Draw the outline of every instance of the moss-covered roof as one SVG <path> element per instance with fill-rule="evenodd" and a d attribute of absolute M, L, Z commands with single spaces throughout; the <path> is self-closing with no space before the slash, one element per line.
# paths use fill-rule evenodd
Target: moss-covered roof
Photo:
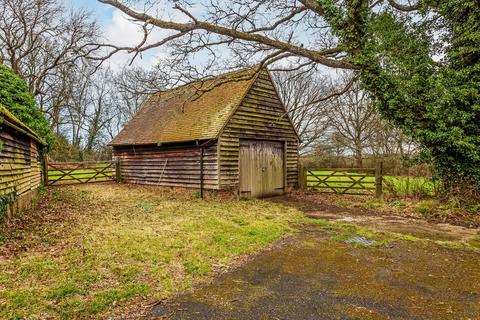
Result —
<path fill-rule="evenodd" d="M 194 82 L 166 91 L 160 92 L 150 97 L 135 116 L 113 140 L 110 145 L 132 145 L 204 140 L 216 138 L 256 78 L 255 69 L 250 68 L 218 76 L 212 79 Z"/>
<path fill-rule="evenodd" d="M 26 125 L 10 112 L 7 108 L 0 104 L 0 124 L 5 124 L 9 126 L 17 131 L 22 133 L 30 137 L 42 145 L 46 145 L 45 141 L 42 140 L 31 128 Z"/>

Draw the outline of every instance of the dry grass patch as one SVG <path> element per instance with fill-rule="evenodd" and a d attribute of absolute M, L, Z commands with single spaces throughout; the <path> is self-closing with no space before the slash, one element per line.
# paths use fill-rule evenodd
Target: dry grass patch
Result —
<path fill-rule="evenodd" d="M 224 199 L 204 201 L 196 199 L 192 192 L 177 193 L 166 189 L 128 185 L 98 184 L 59 188 L 49 191 L 36 209 L 5 228 L 0 250 L 0 318 L 10 319 L 27 318 L 103 318 L 124 312 L 129 306 L 149 303 L 174 294 L 179 291 L 206 280 L 217 268 L 230 263 L 236 258 L 257 251 L 285 235 L 294 231 L 292 225 L 302 220 L 302 214 L 296 210 L 282 205 L 256 200 L 241 201 Z"/>

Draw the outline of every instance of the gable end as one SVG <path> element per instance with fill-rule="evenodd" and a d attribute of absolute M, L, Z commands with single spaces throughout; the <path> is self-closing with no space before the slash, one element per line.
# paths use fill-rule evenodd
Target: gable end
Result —
<path fill-rule="evenodd" d="M 239 143 L 240 139 L 253 139 L 283 141 L 285 142 L 286 177 L 287 186 L 295 186 L 297 181 L 298 147 L 298 135 L 286 110 L 278 95 L 274 84 L 267 70 L 262 70 L 250 87 L 241 102 L 232 114 L 230 118 L 220 133 L 219 138 L 219 183 L 222 188 L 238 188 L 239 168 L 238 160 L 239 154 Z"/>

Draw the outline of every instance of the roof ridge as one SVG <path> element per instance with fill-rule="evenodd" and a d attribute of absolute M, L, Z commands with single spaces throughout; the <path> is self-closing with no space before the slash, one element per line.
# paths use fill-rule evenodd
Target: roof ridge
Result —
<path fill-rule="evenodd" d="M 220 74 L 211 76 L 208 76 L 202 79 L 199 79 L 193 80 L 187 83 L 182 84 L 178 86 L 170 88 L 165 90 L 161 90 L 156 93 L 152 94 L 154 95 L 171 92 L 171 91 L 184 88 L 188 86 L 192 85 L 198 82 L 209 82 L 217 80 L 220 78 L 229 76 L 237 73 L 239 74 L 247 71 L 250 69 L 254 70 L 257 66 L 250 66 L 241 69 L 235 70 Z"/>

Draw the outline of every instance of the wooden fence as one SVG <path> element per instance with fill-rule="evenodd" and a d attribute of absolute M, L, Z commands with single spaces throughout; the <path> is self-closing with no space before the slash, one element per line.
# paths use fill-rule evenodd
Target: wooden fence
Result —
<path fill-rule="evenodd" d="M 114 180 L 116 176 L 116 170 L 117 164 L 113 161 L 104 161 L 102 162 L 68 162 L 46 163 L 46 168 L 47 176 L 46 174 L 45 184 L 49 186 L 55 185 L 80 184 L 98 182 L 105 182 Z"/>
<path fill-rule="evenodd" d="M 376 168 L 309 168 L 299 167 L 299 184 L 300 188 L 309 191 L 328 193 L 361 195 L 374 195 L 378 197 L 382 197 L 382 182 L 383 178 L 382 171 L 382 166 L 380 162 Z"/>

